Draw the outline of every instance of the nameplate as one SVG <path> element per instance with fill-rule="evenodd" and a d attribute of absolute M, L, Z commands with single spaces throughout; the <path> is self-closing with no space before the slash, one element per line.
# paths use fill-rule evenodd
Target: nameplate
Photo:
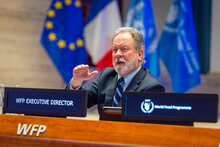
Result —
<path fill-rule="evenodd" d="M 5 88 L 4 97 L 4 102 L 3 113 L 15 113 L 28 115 L 47 116 L 56 116 L 60 117 L 73 116 L 85 117 L 86 116 L 87 104 L 87 92 L 85 91 L 66 90 L 50 89 L 45 89 L 23 88 L 13 88 L 7 87 Z"/>
<path fill-rule="evenodd" d="M 203 94 L 181 93 L 149 93 L 141 92 L 143 93 L 129 92 L 125 92 L 122 97 L 123 103 L 122 114 L 122 118 L 126 120 L 147 120 L 158 121 L 181 122 L 217 122 L 218 104 L 218 96 L 215 94 Z"/>

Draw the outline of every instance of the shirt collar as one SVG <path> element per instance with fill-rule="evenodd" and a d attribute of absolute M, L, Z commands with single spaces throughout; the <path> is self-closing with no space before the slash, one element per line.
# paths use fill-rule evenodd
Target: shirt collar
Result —
<path fill-rule="evenodd" d="M 125 90 L 133 78 L 141 68 L 143 66 L 140 66 L 140 67 L 125 77 L 124 76 L 125 83 L 123 87 L 124 91 Z M 119 76 L 118 74 L 118 79 L 121 78 L 120 74 Z"/>

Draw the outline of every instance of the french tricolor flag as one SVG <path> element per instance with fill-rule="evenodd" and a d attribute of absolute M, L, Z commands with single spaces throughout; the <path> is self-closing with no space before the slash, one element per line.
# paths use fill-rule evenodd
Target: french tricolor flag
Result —
<path fill-rule="evenodd" d="M 90 56 L 91 56 L 93 64 L 101 70 L 105 68 L 106 67 L 112 67 L 112 47 L 111 43 L 112 37 L 117 28 L 121 27 L 121 20 L 118 6 L 118 2 L 115 0 L 93 0 L 91 6 L 89 14 L 86 25 L 84 29 L 84 33 L 86 44 L 87 51 Z"/>

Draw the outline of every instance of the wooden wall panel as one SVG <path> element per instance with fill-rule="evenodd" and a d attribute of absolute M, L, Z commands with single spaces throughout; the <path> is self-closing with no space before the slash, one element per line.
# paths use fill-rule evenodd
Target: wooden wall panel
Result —
<path fill-rule="evenodd" d="M 0 66 L 0 84 L 4 84 L 6 86 L 12 86 L 19 85 L 22 87 L 45 88 L 64 88 L 65 85 L 61 77 L 44 49 L 41 45 L 39 40 L 41 35 L 44 20 L 46 16 L 47 10 L 52 0 L 8 0 L 6 1 L 0 1 Z"/>

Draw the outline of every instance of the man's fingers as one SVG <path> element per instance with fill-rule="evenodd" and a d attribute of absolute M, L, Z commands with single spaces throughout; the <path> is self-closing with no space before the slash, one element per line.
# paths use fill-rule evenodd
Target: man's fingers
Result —
<path fill-rule="evenodd" d="M 97 73 L 98 75 L 98 71 L 94 71 L 90 73 L 89 72 L 89 77 L 90 79 L 96 75 Z"/>
<path fill-rule="evenodd" d="M 89 70 L 89 66 L 87 65 L 80 65 L 74 68 L 75 73 L 76 72 L 79 72 Z"/>
<path fill-rule="evenodd" d="M 87 65 L 82 65 L 84 64 L 80 65 L 79 65 L 73 69 L 73 75 L 74 79 L 85 81 L 83 80 L 89 80 L 95 76 L 98 72 L 99 71 L 96 71 L 90 72 L 89 66 Z"/>
<path fill-rule="evenodd" d="M 85 69 L 88 69 L 90 67 L 87 65 L 80 65 L 75 68 L 79 70 Z"/>

